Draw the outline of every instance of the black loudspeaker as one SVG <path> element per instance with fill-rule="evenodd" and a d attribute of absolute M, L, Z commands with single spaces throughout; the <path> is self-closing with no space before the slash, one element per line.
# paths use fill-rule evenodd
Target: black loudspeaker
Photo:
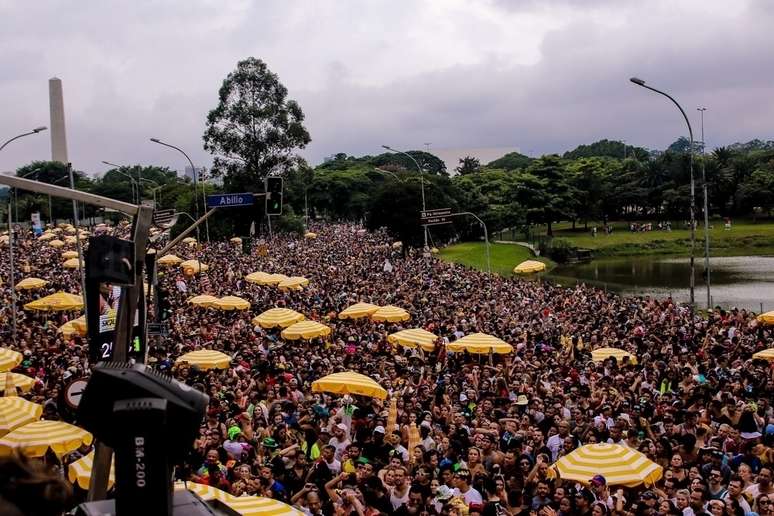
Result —
<path fill-rule="evenodd" d="M 93 280 L 110 283 L 116 285 L 133 285 L 135 278 L 133 269 L 135 261 L 134 245 L 132 241 L 124 240 L 108 235 L 102 235 L 90 238 L 86 259 L 86 272 L 88 280 Z"/>

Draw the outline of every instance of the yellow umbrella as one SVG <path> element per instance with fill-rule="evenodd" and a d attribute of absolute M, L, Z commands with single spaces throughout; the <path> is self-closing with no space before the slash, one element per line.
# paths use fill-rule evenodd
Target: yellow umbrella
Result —
<path fill-rule="evenodd" d="M 13 369 L 19 365 L 23 360 L 23 355 L 16 351 L 8 348 L 4 348 L 0 347 L 0 372 L 9 371 Z"/>
<path fill-rule="evenodd" d="M 176 265 L 182 262 L 183 260 L 177 256 L 172 254 L 169 254 L 162 257 L 157 260 L 157 264 L 165 266 Z"/>
<path fill-rule="evenodd" d="M 653 485 L 662 477 L 663 471 L 662 467 L 648 459 L 645 455 L 633 449 L 620 445 L 603 443 L 584 445 L 558 460 L 551 468 L 555 468 L 563 480 L 569 480 L 588 484 L 593 476 L 598 475 L 604 476 L 608 485 L 620 485 L 630 487 L 634 487 L 642 484 Z"/>
<path fill-rule="evenodd" d="M 304 315 L 291 309 L 283 308 L 273 308 L 268 310 L 267 310 L 252 319 L 252 324 L 267 328 L 281 327 L 284 328 L 305 319 Z"/>
<path fill-rule="evenodd" d="M 48 282 L 42 279 L 32 277 L 26 278 L 18 282 L 15 287 L 18 290 L 28 290 L 41 288 L 45 286 Z"/>
<path fill-rule="evenodd" d="M 296 290 L 301 290 L 305 286 L 309 285 L 309 280 L 306 278 L 298 276 L 293 276 L 283 280 L 278 284 L 278 287 L 283 290 L 291 289 Z"/>
<path fill-rule="evenodd" d="M 237 296 L 224 296 L 214 302 L 211 306 L 218 309 L 223 310 L 229 311 L 234 310 L 246 310 L 250 308 L 250 303 L 246 300 Z"/>
<path fill-rule="evenodd" d="M 527 260 L 522 262 L 513 269 L 513 272 L 517 274 L 527 274 L 541 272 L 545 270 L 546 268 L 545 264 L 542 262 L 534 260 Z"/>
<path fill-rule="evenodd" d="M 387 305 L 378 308 L 377 310 L 370 315 L 371 319 L 378 322 L 384 321 L 391 322 L 395 322 L 406 321 L 410 319 L 410 314 L 405 309 L 391 305 Z"/>
<path fill-rule="evenodd" d="M 4 235 L 0 236 L 0 243 L 5 244 L 6 244 L 9 242 L 10 238 L 8 235 Z"/>
<path fill-rule="evenodd" d="M 308 232 L 303 236 L 307 239 L 315 239 L 317 238 L 317 234 L 313 232 Z"/>
<path fill-rule="evenodd" d="M 209 307 L 218 301 L 217 297 L 209 295 L 199 295 L 189 299 L 188 302 L 190 304 L 201 307 Z"/>
<path fill-rule="evenodd" d="M 201 369 L 226 369 L 229 367 L 231 360 L 230 356 L 221 352 L 213 350 L 199 350 L 187 353 L 178 358 L 176 362 L 186 362 L 192 365 L 198 366 Z"/>
<path fill-rule="evenodd" d="M 192 237 L 187 237 L 182 240 L 182 243 L 190 244 L 192 243 L 196 243 L 196 239 Z"/>
<path fill-rule="evenodd" d="M 331 332 L 331 328 L 318 322 L 305 320 L 293 324 L 282 331 L 281 334 L 282 338 L 288 340 L 297 340 L 299 339 L 310 340 L 314 338 L 328 336 Z"/>
<path fill-rule="evenodd" d="M 49 245 L 50 247 L 59 248 L 63 247 L 65 244 L 64 242 L 58 239 L 56 239 L 51 241 L 50 240 Z"/>
<path fill-rule="evenodd" d="M 209 269 L 208 264 L 205 264 L 198 260 L 188 260 L 180 263 L 180 267 L 185 271 L 189 271 L 189 270 L 193 273 L 203 272 Z"/>
<path fill-rule="evenodd" d="M 361 374 L 350 371 L 348 372 L 334 373 L 319 379 L 312 383 L 312 392 L 325 392 L 337 394 L 353 394 L 384 399 L 387 397 L 387 391 L 371 378 Z"/>
<path fill-rule="evenodd" d="M 289 279 L 289 277 L 283 274 L 277 273 L 269 275 L 266 279 L 266 284 L 271 285 L 277 285 L 288 279 Z"/>
<path fill-rule="evenodd" d="M 42 406 L 19 397 L 4 397 L 0 399 L 0 436 L 3 436 L 14 429 L 32 422 L 39 420 L 42 413 Z"/>
<path fill-rule="evenodd" d="M 356 319 L 366 317 L 377 311 L 380 307 L 369 303 L 360 302 L 350 306 L 338 314 L 339 319 Z"/>
<path fill-rule="evenodd" d="M 454 352 L 468 351 L 469 353 L 484 354 L 491 352 L 499 354 L 506 354 L 513 351 L 513 347 L 509 344 L 498 338 L 484 333 L 475 333 L 466 336 L 458 340 L 447 345 L 447 350 Z"/>
<path fill-rule="evenodd" d="M 761 359 L 770 361 L 774 361 L 774 348 L 770 348 L 753 354 L 753 359 Z"/>
<path fill-rule="evenodd" d="M 77 257 L 76 258 L 72 258 L 65 261 L 62 265 L 64 268 L 71 269 L 78 269 L 81 267 L 82 263 L 81 261 L 80 263 Z"/>
<path fill-rule="evenodd" d="M 12 386 L 25 392 L 29 392 L 32 388 L 35 382 L 35 379 L 22 374 L 7 372 L 0 372 L 0 390 L 5 392 L 7 382 L 11 382 Z"/>
<path fill-rule="evenodd" d="M 51 240 L 52 239 L 56 238 L 56 235 L 52 233 L 43 233 L 39 238 L 38 236 L 38 240 L 43 241 Z"/>
<path fill-rule="evenodd" d="M 70 245 L 78 243 L 77 242 L 77 238 L 74 236 L 67 236 L 64 241 L 66 244 L 70 244 Z"/>
<path fill-rule="evenodd" d="M 231 511 L 242 516 L 303 516 L 304 513 L 286 504 L 275 499 L 255 496 L 246 496 L 236 497 L 224 491 L 210 486 L 189 481 L 185 483 L 177 482 L 174 486 L 174 490 L 188 490 L 194 493 L 206 502 L 228 506 Z"/>
<path fill-rule="evenodd" d="M 61 291 L 23 305 L 26 310 L 52 311 L 60 311 L 79 310 L 83 308 L 83 300 L 82 296 L 68 293 Z"/>
<path fill-rule="evenodd" d="M 88 490 L 93 467 L 94 451 L 91 452 L 70 464 L 68 467 L 68 478 L 72 484 L 76 484 L 85 490 Z M 115 456 L 112 457 L 108 481 L 108 488 L 111 488 L 115 482 Z"/>
<path fill-rule="evenodd" d="M 77 251 L 64 251 L 61 256 L 64 260 L 77 259 L 78 255 Z"/>
<path fill-rule="evenodd" d="M 239 237 L 234 237 L 230 239 L 230 242 L 236 244 L 236 245 L 240 245 L 242 243 L 242 239 Z"/>
<path fill-rule="evenodd" d="M 392 246 L 394 249 L 400 249 L 403 245 L 404 244 L 400 241 L 397 241 L 393 243 Z"/>
<path fill-rule="evenodd" d="M 412 329 L 406 329 L 392 334 L 387 337 L 388 342 L 394 345 L 398 345 L 409 348 L 421 347 L 423 350 L 431 352 L 435 349 L 435 341 L 439 338 L 435 335 L 421 328 L 416 328 Z"/>
<path fill-rule="evenodd" d="M 774 311 L 768 311 L 770 312 L 763 313 L 757 316 L 757 320 L 762 323 L 769 325 L 774 325 Z"/>
<path fill-rule="evenodd" d="M 72 235 L 76 233 L 76 229 L 72 226 L 68 226 L 70 227 L 65 228 L 65 232 L 68 234 Z"/>
<path fill-rule="evenodd" d="M 637 360 L 635 356 L 628 352 L 617 348 L 606 347 L 604 348 L 600 348 L 592 351 L 592 361 L 601 362 L 613 356 L 619 363 L 623 361 L 624 357 L 628 357 L 630 363 L 637 364 Z"/>
<path fill-rule="evenodd" d="M 0 441 L 0 456 L 10 456 L 15 451 L 30 457 L 43 457 L 50 447 L 58 457 L 76 450 L 85 444 L 90 444 L 93 439 L 92 434 L 76 426 L 64 422 L 43 420 L 45 421 L 36 421 L 17 428 L 5 435 Z"/>
<path fill-rule="evenodd" d="M 65 338 L 68 339 L 74 334 L 77 333 L 82 336 L 86 335 L 87 331 L 85 316 L 82 316 L 78 318 L 67 322 L 61 326 L 58 330 L 59 333 L 62 333 Z"/>
<path fill-rule="evenodd" d="M 273 280 L 273 275 L 264 272 L 258 271 L 249 274 L 245 276 L 245 280 L 251 283 L 262 285 L 267 285 L 272 284 Z"/>

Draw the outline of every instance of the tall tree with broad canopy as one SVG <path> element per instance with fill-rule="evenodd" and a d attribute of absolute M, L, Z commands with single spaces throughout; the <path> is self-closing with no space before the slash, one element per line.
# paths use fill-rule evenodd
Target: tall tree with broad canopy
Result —
<path fill-rule="evenodd" d="M 205 149 L 214 155 L 212 171 L 214 176 L 223 176 L 226 191 L 261 191 L 263 179 L 269 175 L 281 175 L 294 166 L 294 150 L 304 148 L 312 139 L 303 124 L 304 114 L 296 101 L 287 99 L 287 89 L 281 84 L 277 75 L 271 72 L 262 60 L 250 57 L 239 62 L 235 70 L 226 77 L 219 91 L 219 102 L 217 107 L 209 112 L 203 137 Z"/>

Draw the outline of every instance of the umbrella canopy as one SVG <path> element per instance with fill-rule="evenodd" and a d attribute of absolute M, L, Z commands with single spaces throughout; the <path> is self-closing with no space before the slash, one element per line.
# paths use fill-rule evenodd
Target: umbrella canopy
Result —
<path fill-rule="evenodd" d="M 5 435 L 0 441 L 0 456 L 9 456 L 15 451 L 30 457 L 43 457 L 50 447 L 58 457 L 74 451 L 85 444 L 90 444 L 93 439 L 92 434 L 76 426 L 64 422 L 43 420 L 45 421 L 36 421 L 17 428 Z"/>
<path fill-rule="evenodd" d="M 770 348 L 756 353 L 751 357 L 754 359 L 761 359 L 770 361 L 774 362 L 774 348 Z"/>
<path fill-rule="evenodd" d="M 51 240 L 49 243 L 49 246 L 56 248 L 60 248 L 64 246 L 65 244 L 62 240 L 56 239 L 55 240 Z"/>
<path fill-rule="evenodd" d="M 61 257 L 65 260 L 73 259 L 74 258 L 78 258 L 78 255 L 77 251 L 64 251 L 61 255 Z"/>
<path fill-rule="evenodd" d="M 48 282 L 40 278 L 30 277 L 31 278 L 26 278 L 18 282 L 15 287 L 18 290 L 28 290 L 41 288 L 45 286 Z"/>
<path fill-rule="evenodd" d="M 33 301 L 24 305 L 24 308 L 28 310 L 49 311 L 58 311 L 79 310 L 83 308 L 83 298 L 81 296 L 60 291 L 54 294 Z"/>
<path fill-rule="evenodd" d="M 84 490 L 88 490 L 93 467 L 94 451 L 91 452 L 70 464 L 68 467 L 68 478 L 72 484 L 76 484 Z M 115 457 L 113 454 L 108 481 L 108 488 L 111 488 L 115 482 Z"/>
<path fill-rule="evenodd" d="M 401 241 L 397 241 L 392 244 L 392 248 L 394 249 L 398 249 L 402 248 L 403 244 Z"/>
<path fill-rule="evenodd" d="M 7 348 L 0 348 L 0 372 L 9 371 L 14 368 L 18 366 L 23 360 L 23 355 L 17 351 Z"/>
<path fill-rule="evenodd" d="M 10 239 L 9 235 L 4 235 L 0 236 L 0 243 L 5 244 L 7 244 L 8 243 Z"/>
<path fill-rule="evenodd" d="M 234 310 L 246 310 L 250 308 L 250 303 L 246 300 L 237 296 L 225 296 L 221 298 L 216 300 L 212 305 L 212 307 L 217 309 L 229 311 Z"/>
<path fill-rule="evenodd" d="M 2 372 L 0 375 L 0 391 L 5 391 L 7 383 L 10 381 L 13 387 L 20 389 L 24 392 L 29 392 L 32 388 L 35 382 L 35 379 L 22 374 L 7 372 Z"/>
<path fill-rule="evenodd" d="M 271 285 L 277 285 L 286 280 L 290 278 L 284 274 L 276 273 L 275 274 L 271 274 L 267 276 L 266 280 L 266 284 Z"/>
<path fill-rule="evenodd" d="M 770 312 L 763 313 L 757 316 L 757 320 L 762 323 L 769 325 L 774 325 L 774 311 L 768 311 Z"/>
<path fill-rule="evenodd" d="M 407 329 L 392 334 L 387 337 L 388 342 L 394 345 L 398 345 L 409 348 L 421 347 L 423 350 L 431 352 L 435 349 L 435 341 L 439 338 L 435 335 L 421 328 L 416 328 L 412 329 Z"/>
<path fill-rule="evenodd" d="M 38 240 L 43 241 L 51 240 L 52 239 L 56 238 L 56 235 L 52 233 L 43 233 L 39 238 L 38 236 Z"/>
<path fill-rule="evenodd" d="M 245 280 L 251 283 L 262 285 L 266 285 L 270 284 L 272 276 L 271 274 L 259 271 L 256 271 L 245 276 Z"/>
<path fill-rule="evenodd" d="M 624 357 L 628 357 L 630 363 L 635 364 L 637 363 L 636 357 L 630 353 L 621 349 L 608 347 L 600 348 L 592 351 L 592 361 L 601 362 L 611 357 L 611 356 L 615 358 L 617 362 L 623 362 Z"/>
<path fill-rule="evenodd" d="M 633 449 L 620 445 L 603 443 L 585 445 L 558 460 L 552 467 L 557 470 L 563 480 L 570 480 L 588 484 L 592 477 L 599 474 L 605 477 L 608 485 L 620 485 L 630 487 L 634 487 L 644 483 L 648 485 L 653 485 L 662 477 L 663 471 L 662 467 L 651 461 L 643 454 Z"/>
<path fill-rule="evenodd" d="M 71 269 L 78 269 L 81 267 L 82 263 L 81 261 L 80 263 L 77 257 L 75 258 L 68 259 L 62 264 L 64 268 Z"/>
<path fill-rule="evenodd" d="M 301 290 L 305 286 L 309 285 L 309 281 L 306 277 L 294 276 L 283 280 L 278 284 L 278 288 L 285 290 L 290 289 L 297 290 Z"/>
<path fill-rule="evenodd" d="M 312 383 L 312 392 L 325 392 L 337 394 L 353 394 L 384 399 L 387 397 L 387 391 L 374 380 L 364 375 L 350 371 L 348 372 L 335 373 L 324 377 L 317 380 Z"/>
<path fill-rule="evenodd" d="M 171 266 L 179 264 L 184 261 L 177 256 L 173 254 L 169 254 L 162 257 L 157 260 L 157 264 L 165 266 Z"/>
<path fill-rule="evenodd" d="M 179 482 L 174 485 L 174 490 L 188 490 L 194 493 L 207 502 L 216 501 L 221 504 L 228 506 L 232 511 L 242 516 L 303 516 L 304 513 L 284 503 L 274 499 L 255 496 L 246 496 L 236 497 L 224 491 L 207 485 L 190 482 Z"/>
<path fill-rule="evenodd" d="M 338 314 L 339 319 L 356 319 L 366 317 L 377 311 L 380 307 L 369 303 L 360 302 L 350 306 Z"/>
<path fill-rule="evenodd" d="M 411 316 L 405 309 L 391 305 L 387 305 L 378 308 L 377 310 L 370 315 L 371 319 L 378 322 L 386 321 L 387 322 L 397 322 L 409 320 Z"/>
<path fill-rule="evenodd" d="M 242 243 L 242 239 L 239 237 L 234 237 L 230 239 L 230 242 L 235 244 L 238 245 Z"/>
<path fill-rule="evenodd" d="M 67 244 L 76 244 L 77 242 L 77 237 L 72 235 L 70 236 L 65 237 L 64 242 Z"/>
<path fill-rule="evenodd" d="M 305 319 L 304 315 L 291 309 L 283 308 L 273 308 L 268 310 L 267 310 L 252 319 L 252 323 L 263 328 L 270 328 L 279 327 L 284 328 L 301 321 Z"/>
<path fill-rule="evenodd" d="M 190 271 L 192 273 L 204 272 L 204 271 L 208 270 L 209 266 L 205 264 L 198 260 L 188 260 L 180 263 L 181 268 L 186 272 Z"/>
<path fill-rule="evenodd" d="M 177 360 L 177 362 L 186 362 L 192 365 L 198 366 L 201 369 L 226 369 L 229 367 L 231 360 L 230 356 L 221 352 L 213 350 L 200 350 L 187 353 L 181 356 Z"/>
<path fill-rule="evenodd" d="M 188 303 L 196 306 L 205 307 L 209 307 L 214 305 L 219 300 L 216 296 L 206 295 L 202 295 L 194 296 L 188 300 Z"/>
<path fill-rule="evenodd" d="M 317 238 L 317 234 L 313 232 L 307 232 L 306 234 L 305 232 L 304 238 L 309 239 L 315 239 Z"/>
<path fill-rule="evenodd" d="M 483 354 L 491 352 L 499 354 L 506 354 L 513 351 L 513 347 L 509 344 L 498 338 L 484 333 L 475 333 L 466 336 L 458 340 L 447 345 L 447 350 L 454 352 L 468 351 L 470 353 Z"/>
<path fill-rule="evenodd" d="M 282 338 L 288 340 L 297 340 L 299 339 L 310 340 L 314 338 L 330 335 L 331 331 L 330 327 L 314 321 L 300 321 L 289 326 L 284 330 L 281 333 Z"/>
<path fill-rule="evenodd" d="M 19 427 L 38 420 L 42 413 L 42 406 L 19 397 L 4 397 L 0 399 L 0 436 L 4 436 L 11 431 Z"/>
<path fill-rule="evenodd" d="M 182 238 L 182 243 L 190 244 L 192 243 L 196 243 L 196 238 L 192 237 L 187 237 L 183 239 Z"/>
<path fill-rule="evenodd" d="M 546 267 L 545 263 L 535 260 L 527 260 L 522 262 L 513 269 L 513 272 L 517 274 L 524 274 L 535 273 L 545 271 Z"/>

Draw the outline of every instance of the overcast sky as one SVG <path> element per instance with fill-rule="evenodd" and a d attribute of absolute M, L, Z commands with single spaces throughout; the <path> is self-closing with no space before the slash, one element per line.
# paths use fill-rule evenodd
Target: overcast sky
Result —
<path fill-rule="evenodd" d="M 95 174 L 106 170 L 100 161 L 165 165 L 182 171 L 182 156 L 147 141 L 154 136 L 186 149 L 197 165 L 210 166 L 211 158 L 201 147 L 206 113 L 216 105 L 218 86 L 239 60 L 251 55 L 264 60 L 303 107 L 312 142 L 302 153 L 313 165 L 332 153 L 378 154 L 382 143 L 404 149 L 421 149 L 429 141 L 431 149 L 514 148 L 531 155 L 563 151 L 604 137 L 652 148 L 663 148 L 686 131 L 678 112 L 666 99 L 629 83 L 633 74 L 673 94 L 684 106 L 700 139 L 698 106 L 706 106 L 705 127 L 708 147 L 757 138 L 774 140 L 774 0 L 627 1 L 623 0 L 326 0 L 96 1 L 0 0 L 0 142 L 36 125 L 49 125 L 48 78 L 56 76 L 63 80 L 70 159 L 76 168 Z M 0 170 L 10 170 L 36 159 L 50 159 L 50 136 L 44 133 L 11 143 L 0 155 Z"/>

